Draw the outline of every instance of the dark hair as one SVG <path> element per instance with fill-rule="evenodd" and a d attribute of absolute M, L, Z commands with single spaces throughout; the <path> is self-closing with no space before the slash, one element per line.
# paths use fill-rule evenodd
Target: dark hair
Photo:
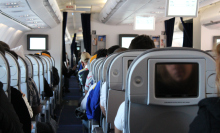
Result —
<path fill-rule="evenodd" d="M 45 53 L 51 56 L 51 54 L 47 51 L 45 50 L 40 53 Z"/>
<path fill-rule="evenodd" d="M 129 49 L 148 49 L 155 48 L 154 42 L 153 41 L 149 36 L 145 35 L 141 35 L 136 37 L 132 40 L 132 41 L 129 47 Z"/>
<path fill-rule="evenodd" d="M 107 53 L 107 49 L 99 49 L 97 52 L 97 58 L 96 59 L 103 57 L 106 57 Z"/>
<path fill-rule="evenodd" d="M 0 41 L 0 45 L 7 51 L 11 50 L 10 49 L 9 45 L 2 41 Z"/>
<path fill-rule="evenodd" d="M 3 46 L 1 44 L 0 47 L 0 52 L 2 52 L 5 56 L 5 50 Z"/>
<path fill-rule="evenodd" d="M 9 50 L 8 52 L 11 54 L 18 60 L 18 55 L 13 51 Z"/>
<path fill-rule="evenodd" d="M 114 53 L 118 53 L 121 52 L 128 50 L 129 49 L 125 48 L 121 47 L 123 48 L 119 48 L 114 51 Z"/>
<path fill-rule="evenodd" d="M 107 55 L 109 55 L 113 53 L 116 49 L 120 48 L 120 46 L 119 45 L 115 45 L 111 47 L 107 50 Z"/>

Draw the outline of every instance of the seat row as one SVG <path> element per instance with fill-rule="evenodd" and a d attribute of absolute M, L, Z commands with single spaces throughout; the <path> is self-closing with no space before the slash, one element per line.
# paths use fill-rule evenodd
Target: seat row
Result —
<path fill-rule="evenodd" d="M 125 107 L 120 107 L 124 109 L 122 113 L 123 115 L 122 121 L 123 131 L 127 133 L 142 132 L 161 132 L 165 133 L 176 132 L 180 132 L 184 133 L 189 131 L 189 126 L 197 114 L 199 101 L 207 97 L 218 97 L 218 91 L 215 85 L 215 61 L 213 57 L 204 51 L 188 48 L 163 48 L 165 49 L 137 50 L 131 50 L 111 55 L 105 58 L 94 59 L 90 64 L 90 71 L 92 71 L 93 79 L 96 83 L 101 80 L 101 86 L 106 84 L 106 117 L 102 117 L 100 122 L 90 120 L 89 129 L 90 132 L 101 132 L 108 133 L 114 130 L 115 125 L 114 125 L 116 114 L 119 113 L 118 109 L 120 105 Z M 122 104 L 125 100 L 125 104 Z"/>
<path fill-rule="evenodd" d="M 31 132 L 36 132 L 36 122 L 49 122 L 55 108 L 57 100 L 58 92 L 58 86 L 53 86 L 52 79 L 52 68 L 55 64 L 55 63 L 54 59 L 43 55 L 38 56 L 32 55 L 25 55 L 25 59 L 21 58 L 23 57 L 18 56 L 18 60 L 17 58 L 9 52 L 6 51 L 5 55 L 1 53 L 0 54 L 0 66 L 1 71 L 0 76 L 0 80 L 3 84 L 3 88 L 10 102 L 11 97 L 11 93 L 10 86 L 11 86 L 19 90 L 23 93 L 28 97 L 30 96 L 28 85 L 27 83 L 29 78 L 33 79 L 34 83 L 37 87 L 38 92 L 41 96 L 41 99 L 42 111 L 39 115 L 38 114 L 33 122 L 34 128 Z M 48 98 L 44 96 L 44 77 L 50 86 L 50 87 L 54 88 L 53 91 L 54 95 L 52 97 Z"/>

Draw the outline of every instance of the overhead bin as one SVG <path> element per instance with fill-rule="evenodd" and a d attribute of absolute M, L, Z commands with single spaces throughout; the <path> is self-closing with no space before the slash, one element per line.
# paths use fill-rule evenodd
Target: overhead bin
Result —
<path fill-rule="evenodd" d="M 219 9 L 220 3 L 216 3 L 216 4 L 200 12 L 202 13 L 200 13 L 201 17 L 200 19 L 201 25 L 202 25 L 206 27 L 206 28 L 213 29 L 219 29 L 220 27 L 220 7 Z"/>

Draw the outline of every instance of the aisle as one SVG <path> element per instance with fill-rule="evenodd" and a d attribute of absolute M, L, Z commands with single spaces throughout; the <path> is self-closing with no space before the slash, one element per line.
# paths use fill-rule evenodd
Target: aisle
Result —
<path fill-rule="evenodd" d="M 75 115 L 74 111 L 78 104 L 78 100 L 80 99 L 81 95 L 76 79 L 76 77 L 72 76 L 69 80 L 69 87 L 70 93 L 66 93 L 64 97 L 63 98 L 63 103 L 61 107 L 61 114 L 59 118 L 58 116 L 58 124 L 59 124 L 57 129 L 57 133 L 82 133 L 82 124 L 81 120 L 76 118 Z"/>

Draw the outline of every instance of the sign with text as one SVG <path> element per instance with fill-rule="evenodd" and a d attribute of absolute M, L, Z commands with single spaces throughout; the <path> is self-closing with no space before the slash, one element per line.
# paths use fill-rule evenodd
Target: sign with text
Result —
<path fill-rule="evenodd" d="M 72 10 L 76 10 L 76 5 L 67 5 L 66 4 L 65 9 Z"/>

